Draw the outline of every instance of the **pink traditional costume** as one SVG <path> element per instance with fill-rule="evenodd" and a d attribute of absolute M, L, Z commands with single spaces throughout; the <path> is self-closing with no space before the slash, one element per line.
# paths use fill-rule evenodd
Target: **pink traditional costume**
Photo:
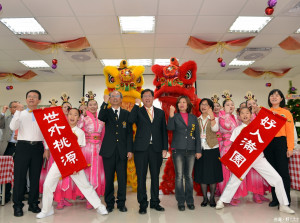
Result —
<path fill-rule="evenodd" d="M 78 127 L 80 128 L 85 132 L 86 140 L 86 146 L 82 147 L 82 151 L 85 157 L 87 162 L 90 166 L 85 169 L 85 173 L 89 181 L 93 186 L 99 196 L 103 196 L 105 191 L 105 177 L 102 157 L 99 155 L 103 138 L 105 133 L 104 122 L 101 121 L 90 112 L 86 110 L 86 116 L 81 115 L 80 122 L 79 120 Z M 83 197 L 83 196 L 79 189 L 75 185 L 75 195 Z"/>
<path fill-rule="evenodd" d="M 226 114 L 225 111 L 220 111 L 219 116 L 219 120 L 220 132 L 222 136 L 222 141 L 220 141 L 220 151 L 221 157 L 228 152 L 232 143 L 230 140 L 231 135 L 234 129 L 238 126 L 237 121 L 234 115 L 232 114 Z M 222 163 L 223 177 L 223 182 L 219 183 L 218 184 L 218 188 L 221 194 L 222 194 L 229 179 L 231 175 L 231 173 Z M 244 179 L 239 188 L 236 192 L 233 198 L 233 200 L 242 197 L 247 196 L 247 191 L 246 182 Z M 236 201 L 231 203 L 231 204 L 236 205 L 238 201 Z"/>

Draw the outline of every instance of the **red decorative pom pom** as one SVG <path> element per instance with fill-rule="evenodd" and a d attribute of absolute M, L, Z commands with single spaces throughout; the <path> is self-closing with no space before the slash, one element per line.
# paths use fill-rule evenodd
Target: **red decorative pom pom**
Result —
<path fill-rule="evenodd" d="M 12 91 L 13 87 L 13 86 L 9 86 L 9 87 Z"/>
<path fill-rule="evenodd" d="M 269 7 L 268 6 L 265 10 L 266 15 L 272 15 L 274 11 L 274 8 Z"/>
<path fill-rule="evenodd" d="M 57 62 L 57 59 L 53 59 L 52 62 L 52 64 L 57 64 L 58 60 Z"/>
<path fill-rule="evenodd" d="M 223 61 L 223 58 L 220 57 L 216 60 L 220 63 Z"/>

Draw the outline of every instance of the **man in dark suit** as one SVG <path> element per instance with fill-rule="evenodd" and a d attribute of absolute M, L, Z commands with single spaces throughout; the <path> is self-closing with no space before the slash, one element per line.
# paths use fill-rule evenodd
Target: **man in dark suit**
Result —
<path fill-rule="evenodd" d="M 101 157 L 102 155 L 106 180 L 105 191 L 105 201 L 107 205 L 107 212 L 113 212 L 115 200 L 114 193 L 114 181 L 115 171 L 117 174 L 118 185 L 117 202 L 118 211 L 124 212 L 128 211 L 125 205 L 126 197 L 127 171 L 127 158 L 132 159 L 132 142 L 133 138 L 132 131 L 132 125 L 128 123 L 129 112 L 121 108 L 120 106 L 122 102 L 122 94 L 118 91 L 114 91 L 109 94 L 104 96 L 104 101 L 101 107 L 98 117 L 101 121 L 105 122 L 105 133 L 100 152 Z M 108 102 L 109 100 L 112 108 L 108 108 Z"/>
<path fill-rule="evenodd" d="M 144 105 L 142 108 L 138 106 L 141 101 L 140 99 L 136 99 L 136 103 L 131 112 L 129 117 L 129 121 L 131 124 L 136 123 L 137 129 L 134 145 L 134 159 L 136 168 L 138 184 L 137 191 L 137 198 L 140 205 L 139 214 L 146 214 L 147 212 L 148 203 L 146 189 L 146 179 L 148 167 L 149 166 L 151 177 L 151 194 L 150 207 L 158 211 L 164 211 L 164 208 L 159 205 L 160 202 L 159 197 L 159 175 L 162 162 L 162 157 L 166 157 L 168 146 L 168 139 L 166 125 L 165 114 L 163 110 L 153 107 L 154 93 L 151 89 L 146 89 L 140 94 Z"/>
<path fill-rule="evenodd" d="M 0 142 L 0 155 L 11 156 L 15 157 L 14 156 L 16 148 L 17 140 L 17 136 L 16 131 L 12 131 L 9 126 L 17 107 L 18 101 L 13 101 L 9 103 L 9 106 L 4 106 L 2 110 L 2 112 L 0 116 L 0 129 L 2 129 L 2 136 Z M 7 183 L 5 187 L 5 203 L 9 203 L 11 196 L 11 183 Z M 8 108 L 11 114 L 7 116 L 5 114 Z"/>

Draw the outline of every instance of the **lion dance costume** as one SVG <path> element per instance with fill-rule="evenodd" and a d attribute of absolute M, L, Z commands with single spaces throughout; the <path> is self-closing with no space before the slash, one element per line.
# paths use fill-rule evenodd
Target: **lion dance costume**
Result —
<path fill-rule="evenodd" d="M 166 117 L 167 121 L 169 117 L 169 109 L 171 105 L 176 106 L 176 102 L 178 97 L 183 95 L 188 96 L 194 106 L 192 112 L 198 117 L 200 114 L 199 110 L 199 106 L 200 100 L 195 93 L 195 89 L 194 85 L 196 81 L 196 76 L 197 66 L 194 61 L 190 61 L 183 63 L 180 67 L 176 58 L 170 58 L 170 65 L 167 66 L 155 65 L 152 66 L 152 70 L 155 75 L 155 78 L 153 82 L 156 88 L 154 92 L 154 97 L 159 99 L 162 104 L 162 109 L 164 110 Z M 164 171 L 163 180 L 160 185 L 160 189 L 162 190 L 163 194 L 173 194 L 175 187 L 175 174 L 174 167 L 171 156 L 167 160 Z M 200 192 L 200 185 L 194 183 L 194 188 L 197 192 L 198 196 Z M 170 130 L 168 133 L 169 145 L 171 145 L 172 139 L 172 133 Z M 172 153 L 171 149 L 169 147 L 169 152 Z"/>
<path fill-rule="evenodd" d="M 106 79 L 106 84 L 107 88 L 104 92 L 105 95 L 108 95 L 111 91 L 117 90 L 121 92 L 123 96 L 122 104 L 121 107 L 126 110 L 131 111 L 135 103 L 135 98 L 141 98 L 141 93 L 144 82 L 143 74 L 145 69 L 143 66 L 128 66 L 127 62 L 126 60 L 122 60 L 119 67 L 113 66 L 104 66 L 104 75 Z M 128 160 L 127 171 L 127 185 L 130 185 L 134 191 L 138 190 L 137 189 L 137 179 L 135 166 L 134 159 L 130 159 L 132 160 Z M 133 128 L 135 137 L 136 127 L 134 124 Z"/>

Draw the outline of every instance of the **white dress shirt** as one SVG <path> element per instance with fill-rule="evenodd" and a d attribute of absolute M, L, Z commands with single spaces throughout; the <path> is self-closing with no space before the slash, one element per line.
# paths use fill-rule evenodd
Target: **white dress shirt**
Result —
<path fill-rule="evenodd" d="M 207 123 L 210 118 L 209 114 L 203 121 L 203 117 L 202 115 L 198 118 L 202 120 L 203 125 L 205 125 L 204 128 L 205 129 L 201 129 L 203 126 L 199 125 L 200 128 L 201 130 L 201 134 L 205 135 L 205 137 L 201 138 L 201 143 L 202 149 L 206 150 L 210 149 L 214 149 L 219 147 L 219 144 L 217 144 L 212 148 L 209 147 L 206 140 L 206 131 L 207 125 L 204 124 Z M 211 130 L 214 132 L 217 132 L 219 128 L 218 122 L 219 124 L 219 122 L 217 117 L 215 117 L 216 124 L 213 126 L 211 126 Z"/>
<path fill-rule="evenodd" d="M 115 115 L 115 111 L 117 110 L 118 112 L 117 114 L 119 119 L 120 114 L 120 106 L 118 109 L 114 109 L 112 106 L 112 109 Z"/>
<path fill-rule="evenodd" d="M 35 120 L 33 121 L 32 113 L 27 111 L 28 110 L 19 111 L 17 110 L 14 114 L 14 116 L 11 121 L 10 126 L 11 130 L 14 131 L 18 129 L 18 135 L 17 140 L 34 141 L 44 141 L 44 145 L 45 149 L 49 149 L 46 143 L 39 127 L 36 121 Z"/>

